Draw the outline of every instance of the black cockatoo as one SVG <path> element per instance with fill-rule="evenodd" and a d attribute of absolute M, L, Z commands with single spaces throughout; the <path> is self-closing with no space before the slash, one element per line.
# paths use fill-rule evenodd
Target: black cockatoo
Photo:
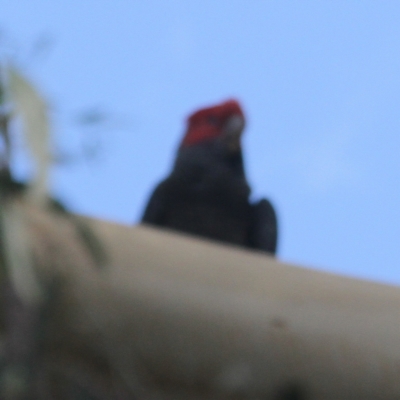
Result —
<path fill-rule="evenodd" d="M 274 209 L 268 200 L 263 199 L 255 203 L 249 203 L 250 190 L 244 171 L 241 144 L 241 137 L 245 124 L 244 114 L 237 100 L 229 100 L 220 104 L 198 110 L 188 117 L 186 131 L 178 150 L 177 156 L 171 174 L 156 187 L 148 203 L 142 218 L 142 223 L 155 225 L 232 244 L 265 251 L 275 255 L 277 243 L 277 219 Z"/>

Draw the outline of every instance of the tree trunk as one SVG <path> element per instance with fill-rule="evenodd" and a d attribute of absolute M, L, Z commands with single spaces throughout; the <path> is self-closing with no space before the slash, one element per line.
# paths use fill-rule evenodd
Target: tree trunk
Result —
<path fill-rule="evenodd" d="M 43 399 L 203 399 L 343 400 L 400 399 L 400 290 L 395 287 L 337 276 L 284 264 L 264 254 L 141 226 L 131 227 L 80 217 L 99 238 L 108 257 L 108 263 L 100 269 L 78 236 L 72 219 L 21 204 L 21 208 L 26 216 L 38 273 L 42 281 L 56 289 L 50 300 L 43 334 L 45 338 L 37 371 L 37 389 Z"/>

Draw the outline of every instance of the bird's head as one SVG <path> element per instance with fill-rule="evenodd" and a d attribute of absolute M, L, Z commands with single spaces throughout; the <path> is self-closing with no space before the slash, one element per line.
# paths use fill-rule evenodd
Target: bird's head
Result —
<path fill-rule="evenodd" d="M 245 124 L 245 117 L 240 105 L 237 100 L 231 99 L 220 104 L 198 110 L 189 116 L 187 120 L 187 128 L 180 147 L 183 148 L 203 143 L 214 141 L 223 145 L 228 152 L 234 153 L 241 150 L 241 145 L 240 140 Z"/>

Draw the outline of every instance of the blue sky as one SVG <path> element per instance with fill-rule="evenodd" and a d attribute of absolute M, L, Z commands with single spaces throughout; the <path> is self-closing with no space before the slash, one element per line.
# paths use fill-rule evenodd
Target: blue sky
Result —
<path fill-rule="evenodd" d="M 2 55 L 11 56 L 40 89 L 51 106 L 54 132 L 59 146 L 70 152 L 80 151 L 80 144 L 97 135 L 103 149 L 97 161 L 55 168 L 52 177 L 53 189 L 74 211 L 129 224 L 138 221 L 151 190 L 168 172 L 184 127 L 184 118 L 197 107 L 212 104 L 233 96 L 241 101 L 248 117 L 244 146 L 247 175 L 253 189 L 253 197 L 268 196 L 274 203 L 279 213 L 280 231 L 279 256 L 281 260 L 343 274 L 399 284 L 400 234 L 400 138 L 400 1 L 348 1 L 176 0 L 117 1 L 94 0 L 59 2 L 39 0 L 1 0 L 0 47 Z M 110 117 L 98 130 L 73 124 L 78 112 L 95 107 Z M 32 52 L 39 39 L 45 37 L 52 44 L 45 53 Z M 16 169 L 21 176 L 24 168 L 17 165 Z"/>

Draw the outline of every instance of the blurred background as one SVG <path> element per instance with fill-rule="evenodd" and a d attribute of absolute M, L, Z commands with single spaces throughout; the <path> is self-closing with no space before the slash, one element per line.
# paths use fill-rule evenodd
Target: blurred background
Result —
<path fill-rule="evenodd" d="M 0 5 L 0 52 L 2 60 L 11 59 L 37 86 L 50 105 L 56 147 L 68 162 L 55 167 L 52 174 L 52 191 L 75 212 L 128 224 L 136 223 L 155 184 L 168 173 L 183 131 L 185 117 L 196 108 L 234 97 L 242 101 L 248 120 L 244 141 L 245 163 L 254 199 L 265 196 L 271 199 L 278 211 L 280 227 L 278 254 L 280 260 L 338 273 L 400 285 L 400 192 L 398 188 L 400 179 L 400 1 L 314 1 L 176 0 L 116 1 L 96 0 L 53 2 L 42 0 L 1 0 Z M 13 164 L 15 174 L 22 179 L 27 177 L 29 169 L 22 148 Z"/>

